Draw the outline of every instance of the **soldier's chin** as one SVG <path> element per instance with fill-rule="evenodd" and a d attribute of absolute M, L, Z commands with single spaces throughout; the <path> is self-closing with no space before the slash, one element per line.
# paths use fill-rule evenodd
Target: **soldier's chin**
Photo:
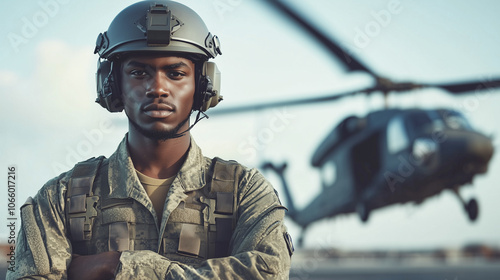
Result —
<path fill-rule="evenodd" d="M 153 131 L 148 135 L 144 135 L 147 137 L 153 140 L 160 141 L 164 141 L 178 137 L 178 128 L 175 129 L 163 131 L 156 131 L 158 130 Z"/>
<path fill-rule="evenodd" d="M 152 140 L 163 141 L 174 138 L 177 133 L 180 127 L 176 127 L 172 129 L 146 129 L 139 125 L 135 122 L 131 120 L 130 123 L 136 131 L 140 133 L 143 136 Z"/>
<path fill-rule="evenodd" d="M 189 116 L 181 122 L 175 127 L 171 129 L 160 128 L 156 128 L 146 129 L 137 124 L 136 122 L 131 119 L 129 119 L 130 122 L 135 129 L 136 130 L 144 136 L 152 140 L 159 141 L 165 141 L 171 139 L 180 137 L 179 132 L 189 120 Z"/>
<path fill-rule="evenodd" d="M 170 129 L 152 129 L 146 130 L 142 128 L 138 129 L 139 132 L 144 136 L 152 140 L 161 141 L 165 141 L 171 139 L 180 137 L 178 133 L 181 127 L 182 126 L 177 126 L 177 127 Z"/>

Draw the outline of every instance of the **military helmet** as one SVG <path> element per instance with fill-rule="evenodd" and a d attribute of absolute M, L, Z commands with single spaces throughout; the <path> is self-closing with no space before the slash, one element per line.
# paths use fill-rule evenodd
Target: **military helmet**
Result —
<path fill-rule="evenodd" d="M 117 54 L 125 52 L 145 51 L 152 52 L 157 51 L 168 52 L 194 53 L 203 55 L 209 58 L 214 58 L 221 53 L 218 37 L 211 34 L 202 19 L 193 10 L 182 4 L 171 1 L 141 1 L 126 8 L 117 15 L 109 26 L 108 31 L 98 36 L 95 52 L 104 58 L 110 59 Z"/>
<path fill-rule="evenodd" d="M 94 52 L 99 54 L 97 75 L 96 73 L 98 97 L 96 101 L 111 112 L 118 112 L 123 110 L 123 105 L 120 98 L 121 93 L 117 82 L 118 78 L 112 62 L 119 61 L 120 55 L 137 52 L 161 52 L 179 54 L 205 61 L 200 67 L 200 77 L 197 82 L 197 91 L 195 95 L 195 103 L 192 109 L 206 111 L 209 107 L 213 107 L 222 99 L 219 94 L 220 88 L 219 82 L 220 74 L 215 64 L 210 62 L 206 62 L 209 58 L 214 58 L 221 53 L 219 40 L 217 36 L 211 34 L 203 21 L 198 14 L 185 5 L 172 1 L 142 1 L 131 5 L 124 9 L 114 18 L 106 32 L 99 34 Z"/>

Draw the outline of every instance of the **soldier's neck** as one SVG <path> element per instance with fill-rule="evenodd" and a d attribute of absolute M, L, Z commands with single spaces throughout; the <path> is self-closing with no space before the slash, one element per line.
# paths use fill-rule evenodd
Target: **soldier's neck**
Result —
<path fill-rule="evenodd" d="M 157 178 L 162 179 L 172 177 L 179 171 L 183 164 L 190 146 L 190 141 L 191 141 L 189 132 L 178 138 L 169 139 L 165 141 L 152 140 L 140 134 L 129 131 L 127 142 L 128 150 L 135 168 L 137 170 L 143 174 L 153 178 Z"/>

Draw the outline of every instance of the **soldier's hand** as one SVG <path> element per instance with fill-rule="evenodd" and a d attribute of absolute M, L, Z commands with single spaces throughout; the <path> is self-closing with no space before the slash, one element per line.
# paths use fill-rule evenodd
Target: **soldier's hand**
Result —
<path fill-rule="evenodd" d="M 68 269 L 68 279 L 75 280 L 83 279 L 92 280 L 104 280 L 113 279 L 115 270 L 119 263 L 119 259 L 121 254 L 122 253 L 113 251 L 111 252 L 105 252 L 100 254 L 83 256 L 81 255 L 73 254 L 71 263 Z"/>

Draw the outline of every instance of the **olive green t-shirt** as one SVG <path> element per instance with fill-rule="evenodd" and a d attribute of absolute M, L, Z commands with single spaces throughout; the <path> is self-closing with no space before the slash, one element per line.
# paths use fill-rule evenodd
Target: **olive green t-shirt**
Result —
<path fill-rule="evenodd" d="M 155 211 L 158 218 L 158 224 L 161 224 L 161 220 L 165 201 L 170 186 L 175 178 L 175 176 L 165 179 L 159 179 L 150 177 L 143 174 L 136 170 L 139 180 L 145 189 L 153 205 Z"/>

